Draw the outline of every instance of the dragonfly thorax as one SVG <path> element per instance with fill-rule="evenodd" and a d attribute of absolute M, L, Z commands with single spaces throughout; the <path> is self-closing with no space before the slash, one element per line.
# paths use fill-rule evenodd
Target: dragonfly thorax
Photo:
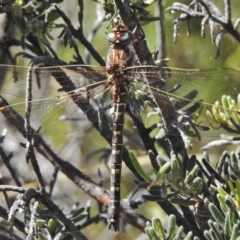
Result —
<path fill-rule="evenodd" d="M 125 68 L 126 70 L 126 65 L 127 63 L 123 61 L 122 63 L 114 64 L 115 63 L 108 65 L 108 66 L 106 70 L 107 70 L 108 75 L 112 75 L 114 74 L 116 76 L 123 75 L 124 73 Z"/>

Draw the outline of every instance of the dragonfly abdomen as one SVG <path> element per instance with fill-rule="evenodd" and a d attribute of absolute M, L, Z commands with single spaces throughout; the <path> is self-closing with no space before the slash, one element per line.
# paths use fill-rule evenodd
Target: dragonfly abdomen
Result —
<path fill-rule="evenodd" d="M 113 92 L 113 97 L 115 97 L 121 102 L 115 102 L 114 103 L 114 110 L 112 120 L 113 118 L 112 141 L 112 149 L 111 166 L 110 195 L 110 201 L 108 211 L 108 220 L 109 228 L 114 228 L 114 230 L 118 230 L 119 221 L 120 205 L 120 194 L 121 174 L 122 156 L 123 134 L 124 118 L 124 114 L 126 107 L 126 101 L 121 103 L 122 100 L 126 100 L 126 96 L 114 93 Z"/>
<path fill-rule="evenodd" d="M 125 26 L 119 25 L 113 28 L 113 32 L 108 34 L 107 37 L 108 42 L 112 45 L 112 49 L 109 52 L 107 59 L 107 63 L 108 83 L 111 89 L 112 99 L 114 103 L 114 108 L 112 120 L 113 121 L 112 142 L 111 174 L 110 187 L 110 199 L 108 209 L 108 226 L 110 230 L 112 228 L 116 231 L 119 227 L 120 199 L 121 168 L 122 162 L 123 129 L 124 121 L 124 115 L 126 107 L 128 96 L 128 86 L 129 82 L 124 75 L 126 71 L 126 66 L 133 66 L 133 55 L 128 45 L 133 43 L 134 38 L 134 34 L 128 30 Z"/>

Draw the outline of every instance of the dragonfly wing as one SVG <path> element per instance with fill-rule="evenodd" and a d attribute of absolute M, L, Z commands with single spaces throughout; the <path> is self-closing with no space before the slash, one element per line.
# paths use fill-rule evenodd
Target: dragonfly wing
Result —
<path fill-rule="evenodd" d="M 89 118 L 92 122 L 98 120 L 94 115 L 97 111 L 103 113 L 107 105 L 110 104 L 109 97 L 106 93 L 106 76 L 103 68 L 95 68 L 90 71 L 90 67 L 82 66 L 74 66 L 70 67 L 35 68 L 34 68 L 31 75 L 32 89 L 33 100 L 31 102 L 32 109 L 30 115 L 30 124 L 36 129 L 42 127 L 41 133 L 46 133 L 49 135 L 53 135 L 67 133 L 71 132 L 75 130 L 82 129 L 90 125 Z M 14 108 L 23 118 L 25 115 L 25 95 L 26 81 L 29 75 L 28 68 L 8 67 L 5 69 L 5 83 L 2 84 L 1 95 L 7 97 L 11 103 L 10 106 L 0 109 L 1 110 L 7 110 L 7 108 Z M 19 124 L 21 124 L 22 120 L 19 120 Z"/>
<path fill-rule="evenodd" d="M 160 100 L 162 94 L 167 94 L 169 99 L 180 117 L 185 120 L 181 120 L 183 125 L 191 128 L 195 125 L 205 135 L 219 135 L 219 128 L 220 132 L 224 132 L 223 128 L 227 130 L 227 125 L 235 127 L 230 118 L 240 118 L 234 114 L 240 111 L 237 109 L 231 111 L 229 103 L 229 108 L 217 107 L 218 115 L 209 118 L 209 112 L 213 112 L 216 111 L 216 107 L 215 102 L 218 101 L 217 106 L 223 104 L 224 101 L 222 97 L 223 94 L 227 95 L 233 99 L 237 100 L 237 96 L 240 91 L 240 86 L 238 83 L 240 69 L 236 68 L 218 69 L 211 69 L 187 70 L 181 69 L 161 68 L 152 66 L 136 67 L 137 74 L 131 69 L 131 77 L 135 74 L 136 78 L 141 74 L 145 77 L 140 81 L 145 81 L 151 89 L 155 99 L 156 99 L 157 105 L 164 107 L 165 103 Z M 211 127 L 212 131 L 205 131 L 210 129 Z M 197 131 L 193 130 L 193 135 Z"/>
<path fill-rule="evenodd" d="M 142 81 L 132 81 L 129 85 L 129 100 L 128 102 L 130 111 L 134 114 L 135 117 L 142 122 L 143 122 L 146 127 L 151 127 L 155 124 L 161 122 L 161 118 L 159 114 L 159 109 L 152 92 L 150 87 Z"/>
<path fill-rule="evenodd" d="M 181 110 L 183 114 L 190 116 L 193 121 L 203 135 L 210 136 L 218 136 L 222 132 L 226 133 L 226 128 L 236 129 L 230 118 L 238 117 L 234 112 L 236 109 L 233 104 L 226 105 L 224 99 L 223 95 L 226 95 L 236 101 L 240 90 L 239 81 L 239 69 L 227 68 L 225 69 L 203 69 L 195 70 L 171 69 L 171 76 L 166 81 L 166 90 L 169 91 L 175 87 L 179 83 L 182 85 L 175 91 L 173 91 L 170 97 L 175 100 L 175 107 L 182 106 Z M 207 127 L 210 131 L 205 131 Z M 197 104 L 200 106 L 197 108 Z"/>
<path fill-rule="evenodd" d="M 47 98 L 51 96 L 55 96 L 56 92 L 63 91 L 69 91 L 103 81 L 107 78 L 105 73 L 105 69 L 101 67 L 95 67 L 90 68 L 89 66 L 81 65 L 72 66 L 40 67 L 34 67 L 30 68 L 17 66 L 1 65 L 0 68 L 0 84 L 1 94 L 11 99 L 18 98 L 24 99 L 26 90 L 26 83 L 28 78 L 31 77 L 32 87 L 32 93 L 36 99 Z"/>

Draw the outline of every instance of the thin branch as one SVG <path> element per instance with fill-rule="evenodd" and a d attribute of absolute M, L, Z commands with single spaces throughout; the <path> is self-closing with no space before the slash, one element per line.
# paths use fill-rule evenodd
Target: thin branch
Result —
<path fill-rule="evenodd" d="M 52 202 L 46 195 L 34 189 L 30 189 L 26 190 L 22 189 L 20 190 L 25 192 L 17 199 L 13 205 L 9 214 L 9 219 L 10 225 L 13 220 L 11 219 L 14 218 L 16 212 L 15 208 L 19 211 L 26 209 L 26 205 L 27 205 L 33 197 L 43 204 L 49 209 L 51 210 L 56 217 L 69 231 L 76 239 L 82 240 L 86 240 L 87 238 L 81 233 L 78 230 L 71 220 L 67 218 L 65 214 L 61 211 L 59 207 Z M 1 185 L 0 187 L 0 191 L 7 189 L 9 190 L 13 188 L 10 186 L 5 185 L 3 189 Z"/>
<path fill-rule="evenodd" d="M 6 191 L 3 191 L 3 195 L 8 209 L 10 209 L 11 206 L 10 203 L 8 195 Z M 4 185 L 4 183 L 2 179 L 2 175 L 0 172 L 0 185 Z"/>
<path fill-rule="evenodd" d="M 204 36 L 203 31 L 204 28 L 203 25 L 209 24 L 211 31 L 211 38 L 214 40 L 219 33 L 218 31 L 215 35 L 214 31 L 217 26 L 221 28 L 222 34 L 218 36 L 218 41 L 213 41 L 218 48 L 219 43 L 222 38 L 223 34 L 228 33 L 234 37 L 236 41 L 240 42 L 240 34 L 232 24 L 231 15 L 231 7 L 230 0 L 224 0 L 225 6 L 225 15 L 223 15 L 219 9 L 209 0 L 195 0 L 194 5 L 197 2 L 201 7 L 199 12 L 197 8 L 193 9 L 191 7 L 193 4 L 187 5 L 179 3 L 175 3 L 170 7 L 165 10 L 170 10 L 174 12 L 177 11 L 182 13 L 179 18 L 175 19 L 173 23 L 175 24 L 174 34 L 176 37 L 180 23 L 184 21 L 188 21 L 191 19 L 198 18 L 202 18 L 202 36 Z M 176 40 L 175 38 L 174 36 L 174 40 Z"/>
<path fill-rule="evenodd" d="M 30 160 L 32 164 L 34 171 L 36 174 L 39 185 L 40 190 L 42 193 L 46 193 L 44 182 L 38 163 L 35 156 L 33 142 L 34 135 L 36 134 L 31 127 L 30 121 L 32 106 L 32 88 L 33 74 L 34 68 L 32 68 L 33 64 L 34 63 L 31 63 L 28 69 L 28 73 L 26 81 L 27 81 L 26 90 L 26 95 L 25 114 L 25 127 L 27 135 L 26 137 L 27 143 L 27 147 L 26 158 L 27 162 Z"/>
<path fill-rule="evenodd" d="M 48 196 L 51 197 L 52 195 L 53 189 L 57 180 L 57 176 L 58 176 L 59 169 L 55 168 L 55 169 L 52 175 L 49 185 L 49 191 Z"/>
<path fill-rule="evenodd" d="M 161 20 L 156 23 L 157 25 L 156 30 L 157 36 L 156 41 L 157 39 L 157 46 L 159 46 L 160 54 L 160 59 L 165 59 L 167 57 L 166 46 L 166 38 L 164 30 L 164 24 L 165 20 L 163 4 L 163 0 L 158 0 L 157 2 L 157 6 L 155 11 L 157 12 L 157 16 L 160 16 L 161 18 Z"/>
<path fill-rule="evenodd" d="M 1 158 L 3 161 L 5 166 L 6 166 L 10 173 L 17 186 L 22 186 L 22 184 L 19 179 L 17 175 L 17 171 L 11 166 L 10 161 L 13 156 L 13 153 L 12 152 L 7 156 L 2 147 L 0 145 L 0 154 Z"/>

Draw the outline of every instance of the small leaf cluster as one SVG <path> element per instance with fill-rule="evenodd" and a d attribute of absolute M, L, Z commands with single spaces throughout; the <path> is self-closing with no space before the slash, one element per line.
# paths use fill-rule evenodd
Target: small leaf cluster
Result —
<path fill-rule="evenodd" d="M 199 194 L 201 194 L 206 184 L 204 179 L 200 175 L 200 169 L 199 165 L 196 165 L 196 159 L 193 157 L 189 162 L 187 170 L 183 170 L 185 163 L 184 156 L 180 154 L 178 155 L 172 154 L 170 161 L 165 161 L 159 156 L 154 160 L 153 152 L 149 152 L 150 158 L 158 164 L 159 168 L 158 170 L 154 169 L 152 170 L 156 177 L 153 181 L 137 162 L 136 158 L 132 154 L 130 155 L 134 165 L 139 174 L 144 178 L 146 182 L 150 183 L 147 188 L 150 192 L 154 192 L 154 196 L 152 195 L 146 195 L 142 196 L 147 200 L 156 201 L 163 201 L 167 199 L 171 199 L 175 203 L 184 203 L 188 205 L 191 198 L 197 200 Z M 172 190 L 169 194 L 168 189 Z"/>
<path fill-rule="evenodd" d="M 39 216 L 37 219 L 37 224 L 38 232 L 37 230 L 38 238 L 39 240 L 43 240 L 52 239 L 52 238 L 57 236 L 62 239 L 73 239 L 72 235 L 70 235 L 60 221 L 54 217 L 50 215 L 51 213 L 45 211 L 43 205 L 42 207 L 43 209 L 40 210 L 41 206 L 40 204 L 39 211 Z M 88 215 L 84 208 L 75 208 L 77 209 L 72 209 L 70 213 L 68 214 L 68 218 L 75 224 L 86 218 Z"/>
<path fill-rule="evenodd" d="M 19 30 L 21 34 L 21 45 L 24 50 L 25 48 L 25 39 L 30 35 L 36 36 L 43 51 L 44 46 L 41 41 L 45 41 L 48 42 L 48 39 L 52 39 L 52 38 L 49 32 L 55 27 L 54 22 L 59 16 L 52 11 L 48 11 L 45 9 L 51 9 L 53 3 L 54 4 L 60 3 L 64 0 L 39 1 L 22 1 L 7 0 L 1 1 L 0 8 L 0 13 L 7 13 L 8 15 Z M 45 17 L 47 16 L 47 22 Z"/>
<path fill-rule="evenodd" d="M 130 0 L 129 3 L 133 11 L 135 16 L 141 21 L 146 22 L 156 21 L 160 19 L 160 17 L 154 17 L 151 13 L 151 12 L 146 10 L 146 8 L 152 5 L 157 1 L 155 0 Z M 104 1 L 100 0 L 92 0 L 95 2 L 102 3 L 105 11 L 106 13 L 106 18 L 109 20 L 111 20 L 112 16 L 114 16 L 116 12 L 115 9 L 113 0 Z"/>
<path fill-rule="evenodd" d="M 216 101 L 212 108 L 212 110 L 206 112 L 208 118 L 209 118 L 211 125 L 212 128 L 223 128 L 227 131 L 233 133 L 239 134 L 240 117 L 239 113 L 240 109 L 240 93 L 237 97 L 237 101 L 236 101 L 232 98 L 229 96 L 223 95 L 221 99 L 221 105 L 219 101 Z"/>
<path fill-rule="evenodd" d="M 159 218 L 154 217 L 151 222 L 147 222 L 145 230 L 145 232 L 150 240 L 181 240 L 179 239 L 186 240 L 191 240 L 193 236 L 192 237 L 192 232 L 189 232 L 185 237 L 181 237 L 183 234 L 183 227 L 181 226 L 178 228 L 176 224 L 176 219 L 174 215 L 170 215 L 169 217 L 168 224 L 167 223 L 168 227 L 166 231 L 165 231 Z M 199 238 L 195 237 L 194 240 L 199 240 Z"/>
<path fill-rule="evenodd" d="M 132 153 L 131 155 L 134 165 L 137 170 L 147 183 L 138 183 L 138 188 L 144 188 L 151 194 L 143 194 L 142 197 L 148 201 L 163 202 L 167 200 L 174 204 L 181 206 L 190 206 L 194 207 L 195 221 L 200 228 L 204 237 L 209 240 L 238 239 L 240 234 L 239 224 L 240 196 L 240 184 L 239 175 L 240 169 L 240 158 L 239 154 L 233 152 L 229 153 L 225 151 L 220 158 L 216 168 L 211 167 L 209 156 L 206 152 L 203 155 L 201 163 L 193 156 L 185 162 L 186 159 L 183 154 L 176 155 L 172 153 L 170 161 L 165 161 L 159 155 L 155 158 L 152 152 L 149 152 L 149 156 L 155 169 L 151 169 L 153 173 L 151 177 L 145 172 L 137 162 Z M 148 223 L 145 231 L 150 239 L 184 239 L 180 233 L 182 228 L 176 229 L 173 221 L 169 218 L 168 228 L 172 230 L 164 230 L 160 220 L 155 216 L 152 221 L 152 224 Z M 191 232 L 183 232 L 192 239 L 200 239 Z M 170 233 L 174 230 L 175 234 L 173 238 Z M 156 170 L 156 162 L 160 168 Z"/>
<path fill-rule="evenodd" d="M 239 210 L 240 184 L 240 180 L 236 180 L 236 189 L 231 181 L 228 182 L 231 190 L 231 194 L 229 194 L 222 188 L 218 186 L 218 191 L 217 198 L 219 202 L 220 209 L 216 207 L 213 203 L 209 203 L 208 206 L 209 210 L 213 216 L 214 220 L 208 220 L 208 224 L 210 228 L 209 230 L 205 230 L 204 233 L 205 237 L 209 240 L 219 240 L 230 239 L 230 240 L 234 239 L 239 240 L 240 238 L 240 230 L 239 226 L 240 222 L 239 214 Z"/>

